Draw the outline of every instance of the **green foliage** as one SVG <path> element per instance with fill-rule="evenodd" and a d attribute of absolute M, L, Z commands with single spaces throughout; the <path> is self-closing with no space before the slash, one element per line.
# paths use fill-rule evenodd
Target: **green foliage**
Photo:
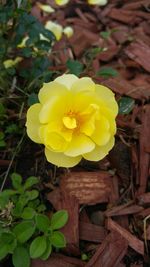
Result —
<path fill-rule="evenodd" d="M 68 220 L 68 215 L 67 211 L 63 210 L 61 210 L 57 212 L 52 216 L 51 221 L 51 228 L 54 230 L 56 230 L 61 228 L 65 225 Z"/>
<path fill-rule="evenodd" d="M 32 242 L 30 246 L 30 254 L 31 258 L 36 259 L 34 258 L 38 258 L 43 255 L 46 250 L 47 246 L 46 237 L 44 236 L 39 236 L 35 238 Z"/>
<path fill-rule="evenodd" d="M 105 78 L 114 77 L 118 75 L 118 72 L 114 69 L 111 67 L 102 67 L 96 74 L 97 76 L 101 76 Z"/>
<path fill-rule="evenodd" d="M 30 267 L 30 259 L 40 258 L 45 261 L 50 255 L 53 248 L 61 248 L 66 246 L 66 241 L 64 235 L 57 230 L 61 228 L 67 223 L 68 217 L 67 211 L 61 210 L 53 214 L 51 218 L 49 218 L 42 213 L 46 208 L 39 198 L 39 192 L 36 188 L 32 188 L 38 186 L 39 180 L 37 177 L 32 176 L 26 179 L 24 183 L 21 176 L 16 173 L 11 174 L 12 185 L 12 189 L 7 189 L 3 191 L 0 195 L 0 260 L 4 259 L 8 254 L 12 254 L 12 261 L 14 267 L 19 267 L 21 266 L 26 267 Z"/>
<path fill-rule="evenodd" d="M 30 258 L 28 250 L 26 247 L 20 246 L 18 245 L 15 249 L 12 256 L 12 261 L 14 266 L 17 267 L 29 267 L 30 265 Z"/>
<path fill-rule="evenodd" d="M 68 68 L 70 73 L 75 75 L 78 76 L 81 74 L 84 68 L 84 65 L 77 60 L 68 59 L 67 64 L 66 62 L 67 68 Z"/>
<path fill-rule="evenodd" d="M 31 83 L 34 88 L 39 88 L 40 84 L 48 80 L 49 81 L 51 77 L 51 74 L 48 70 L 48 68 L 51 64 L 48 58 L 48 56 L 51 50 L 52 43 L 55 39 L 53 33 L 46 29 L 43 24 L 39 22 L 37 18 L 30 14 L 31 6 L 30 1 L 25 1 L 20 0 L 16 1 L 6 1 L 0 8 L 0 41 L 1 45 L 0 50 L 0 71 L 1 87 L 7 91 L 12 83 L 13 77 L 17 72 L 17 77 L 20 76 L 22 77 L 22 81 L 21 85 L 27 90 Z M 5 60 L 11 60 L 15 61 L 11 66 L 5 67 Z M 18 57 L 21 57 L 21 62 L 16 61 L 14 60 Z M 24 59 L 26 63 L 24 68 Z M 46 39 L 43 40 L 41 36 Z M 24 37 L 26 39 L 24 42 Z M 23 67 L 19 68 L 21 67 L 23 63 Z"/>
<path fill-rule="evenodd" d="M 0 148 L 2 148 L 6 146 L 6 141 L 5 143 L 4 138 L 5 136 L 3 132 L 0 132 Z"/>
<path fill-rule="evenodd" d="M 125 114 L 123 115 L 128 114 L 133 110 L 135 104 L 135 100 L 129 97 L 120 97 L 122 98 L 118 101 L 119 109 L 119 114 Z"/>
<path fill-rule="evenodd" d="M 108 39 L 111 35 L 111 31 L 101 31 L 100 34 L 103 39 Z"/>
<path fill-rule="evenodd" d="M 28 98 L 28 105 L 30 106 L 34 104 L 39 102 L 37 94 L 33 93 L 31 93 Z"/>

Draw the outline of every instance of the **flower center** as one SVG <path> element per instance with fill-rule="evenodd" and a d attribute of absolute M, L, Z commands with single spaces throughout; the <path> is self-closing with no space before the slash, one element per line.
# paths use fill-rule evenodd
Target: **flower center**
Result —
<path fill-rule="evenodd" d="M 69 116 L 64 116 L 63 119 L 63 124 L 64 124 L 66 128 L 71 129 L 75 129 L 77 126 L 77 122 L 75 117 Z"/>

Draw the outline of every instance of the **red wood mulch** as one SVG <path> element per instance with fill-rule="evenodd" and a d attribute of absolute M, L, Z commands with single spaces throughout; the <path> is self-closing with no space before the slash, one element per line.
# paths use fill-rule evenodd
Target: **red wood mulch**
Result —
<path fill-rule="evenodd" d="M 44 16 L 35 5 L 32 12 L 43 22 L 50 19 L 56 20 L 64 26 L 71 24 L 75 32 L 71 39 L 64 38 L 55 44 L 53 49 L 57 52 L 50 57 L 54 64 L 53 70 L 64 72 L 66 68 L 65 64 L 68 58 L 77 59 L 86 65 L 87 64 L 85 52 L 93 47 L 102 47 L 106 50 L 96 54 L 90 67 L 84 71 L 84 75 L 89 75 L 96 81 L 110 87 L 116 94 L 117 100 L 123 95 L 135 98 L 135 105 L 132 113 L 128 115 L 118 115 L 117 120 L 118 129 L 115 146 L 107 158 L 98 163 L 91 163 L 83 162 L 68 173 L 58 176 L 61 184 L 48 194 L 48 199 L 56 210 L 63 209 L 68 210 L 69 220 L 66 226 L 62 230 L 67 240 L 67 247 L 61 253 L 53 254 L 48 261 L 33 261 L 32 267 L 121 267 L 128 266 L 135 267 L 148 266 L 149 258 L 144 249 L 143 226 L 143 219 L 150 214 L 150 197 L 148 179 L 150 172 L 150 130 L 149 126 L 150 118 L 150 106 L 148 102 L 150 95 L 150 17 L 150 0 L 128 1 L 110 0 L 108 4 L 102 8 L 98 7 L 89 7 L 82 1 L 73 1 L 65 7 L 56 9 L 55 13 Z M 117 77 L 105 79 L 101 77 L 96 77 L 95 74 L 102 66 L 115 68 L 120 73 Z M 100 31 L 112 31 L 107 39 L 101 38 Z M 85 253 L 90 257 L 87 262 L 81 260 L 81 253 Z M 147 221 L 147 239 L 150 240 L 150 226 Z M 46 3 L 53 3 L 48 0 Z"/>

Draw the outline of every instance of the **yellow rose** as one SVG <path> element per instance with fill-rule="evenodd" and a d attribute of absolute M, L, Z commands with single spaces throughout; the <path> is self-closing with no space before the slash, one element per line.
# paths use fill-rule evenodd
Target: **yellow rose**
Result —
<path fill-rule="evenodd" d="M 116 132 L 116 125 L 115 118 L 118 112 L 118 106 L 112 91 L 102 85 L 96 84 L 88 77 L 79 78 L 71 74 L 65 74 L 52 81 L 54 82 L 45 83 L 40 90 L 38 95 L 40 103 L 36 103 L 29 108 L 27 112 L 27 120 L 26 124 L 28 136 L 35 142 L 40 143 L 45 145 L 45 154 L 48 161 L 58 166 L 65 167 L 72 167 L 79 163 L 82 158 L 92 161 L 98 161 L 105 157 L 113 146 L 114 144 L 114 136 Z"/>

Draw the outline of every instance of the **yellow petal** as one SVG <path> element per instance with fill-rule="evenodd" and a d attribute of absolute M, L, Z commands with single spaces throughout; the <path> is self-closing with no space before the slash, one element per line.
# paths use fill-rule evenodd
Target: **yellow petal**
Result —
<path fill-rule="evenodd" d="M 99 99 L 103 101 L 111 111 L 114 115 L 115 117 L 118 113 L 118 105 L 115 99 L 114 94 L 110 89 L 102 85 L 96 85 L 96 93 Z"/>
<path fill-rule="evenodd" d="M 81 113 L 82 119 L 83 120 L 81 126 L 80 125 L 80 130 L 81 132 L 87 134 L 85 135 L 91 136 L 93 133 L 95 129 L 95 121 L 97 117 L 99 114 L 99 106 L 95 104 L 91 104 L 86 108 L 88 109 L 86 109 Z"/>
<path fill-rule="evenodd" d="M 45 28 L 50 31 L 55 35 L 57 41 L 59 41 L 61 39 L 63 30 L 62 26 L 57 23 L 51 21 L 47 21 L 45 25 Z"/>
<path fill-rule="evenodd" d="M 49 123 L 56 120 L 56 121 L 60 121 L 68 108 L 68 105 L 70 105 L 70 102 L 68 101 L 69 97 L 68 95 L 61 96 L 57 95 L 52 97 L 51 98 L 51 99 L 45 103 L 42 107 L 41 111 L 39 115 L 40 122 L 43 123 Z"/>
<path fill-rule="evenodd" d="M 40 90 L 38 95 L 39 101 L 43 104 L 48 101 L 49 101 L 51 97 L 59 95 L 57 96 L 59 96 L 63 95 L 67 93 L 67 88 L 63 85 L 58 83 L 58 82 L 52 81 L 54 82 L 44 83 L 42 88 Z"/>
<path fill-rule="evenodd" d="M 43 11 L 48 13 L 52 13 L 56 11 L 49 5 L 44 5 L 39 2 L 37 2 L 37 6 Z"/>
<path fill-rule="evenodd" d="M 39 114 L 41 110 L 42 105 L 38 103 L 33 105 L 28 109 L 27 114 L 27 122 L 26 120 L 27 133 L 31 140 L 37 143 L 42 143 L 41 139 L 39 135 L 40 122 L 39 119 Z"/>
<path fill-rule="evenodd" d="M 29 38 L 28 36 L 27 36 L 23 38 L 20 44 L 17 45 L 18 48 L 22 48 L 26 47 L 26 43 Z"/>
<path fill-rule="evenodd" d="M 93 150 L 89 153 L 83 154 L 83 157 L 88 160 L 93 161 L 98 161 L 102 159 L 107 155 L 114 145 L 115 139 L 114 141 L 114 137 L 112 137 L 108 143 L 104 146 L 95 146 L 95 149 Z"/>
<path fill-rule="evenodd" d="M 80 131 L 80 132 L 86 134 L 84 135 L 91 136 L 92 135 L 95 129 L 95 122 L 94 118 L 92 118 L 87 121 L 82 125 L 81 124 Z"/>
<path fill-rule="evenodd" d="M 48 41 L 49 42 L 51 40 L 47 38 L 42 34 L 41 33 L 39 34 L 40 40 Z"/>
<path fill-rule="evenodd" d="M 16 57 L 16 58 L 12 60 L 12 59 L 5 60 L 3 63 L 5 68 L 8 69 L 6 68 L 14 67 L 17 63 L 21 62 L 23 58 L 21 57 Z"/>
<path fill-rule="evenodd" d="M 81 156 L 73 157 L 69 157 L 63 154 L 64 153 L 54 152 L 46 148 L 45 149 L 45 153 L 47 160 L 48 161 L 53 164 L 59 167 L 65 167 L 67 168 L 72 167 L 78 164 L 80 161 L 82 157 Z"/>
<path fill-rule="evenodd" d="M 55 0 L 56 4 L 61 6 L 66 4 L 70 1 L 68 0 Z"/>
<path fill-rule="evenodd" d="M 109 130 L 112 136 L 113 135 L 116 133 L 116 123 L 114 115 L 110 109 L 105 107 L 104 106 L 101 110 L 102 115 L 106 118 L 107 118 L 107 119 L 109 122 L 110 128 Z"/>
<path fill-rule="evenodd" d="M 72 84 L 71 90 L 75 92 L 80 92 L 87 91 L 94 92 L 95 90 L 95 84 L 92 80 L 92 79 L 88 77 L 84 77 L 77 80 L 77 81 Z"/>
<path fill-rule="evenodd" d="M 72 27 L 68 26 L 66 27 L 65 27 L 63 31 L 64 33 L 67 37 L 68 38 L 72 37 L 72 36 L 74 32 Z"/>
<path fill-rule="evenodd" d="M 60 84 L 64 85 L 66 88 L 71 89 L 72 85 L 77 81 L 80 79 L 76 76 L 72 74 L 63 74 L 63 75 L 56 78 L 55 81 L 59 83 Z"/>
<path fill-rule="evenodd" d="M 49 148 L 55 151 L 56 152 L 64 152 L 67 146 L 67 143 L 63 137 L 57 133 L 53 132 L 50 132 L 46 131 L 46 133 L 44 145 Z"/>
<path fill-rule="evenodd" d="M 101 119 L 95 122 L 95 130 L 93 134 L 92 133 L 91 138 L 97 145 L 102 146 L 106 144 L 106 142 L 107 144 L 111 136 L 109 129 L 110 131 L 110 126 L 109 122 L 105 117 L 101 116 Z"/>
<path fill-rule="evenodd" d="M 95 5 L 103 6 L 107 4 L 108 0 L 88 0 L 88 4 Z"/>
<path fill-rule="evenodd" d="M 77 136 L 77 134 L 73 136 L 72 140 L 68 146 L 67 150 L 64 153 L 65 155 L 73 157 L 78 156 L 91 151 L 94 149 L 95 145 L 88 137 L 82 134 L 78 134 Z"/>

